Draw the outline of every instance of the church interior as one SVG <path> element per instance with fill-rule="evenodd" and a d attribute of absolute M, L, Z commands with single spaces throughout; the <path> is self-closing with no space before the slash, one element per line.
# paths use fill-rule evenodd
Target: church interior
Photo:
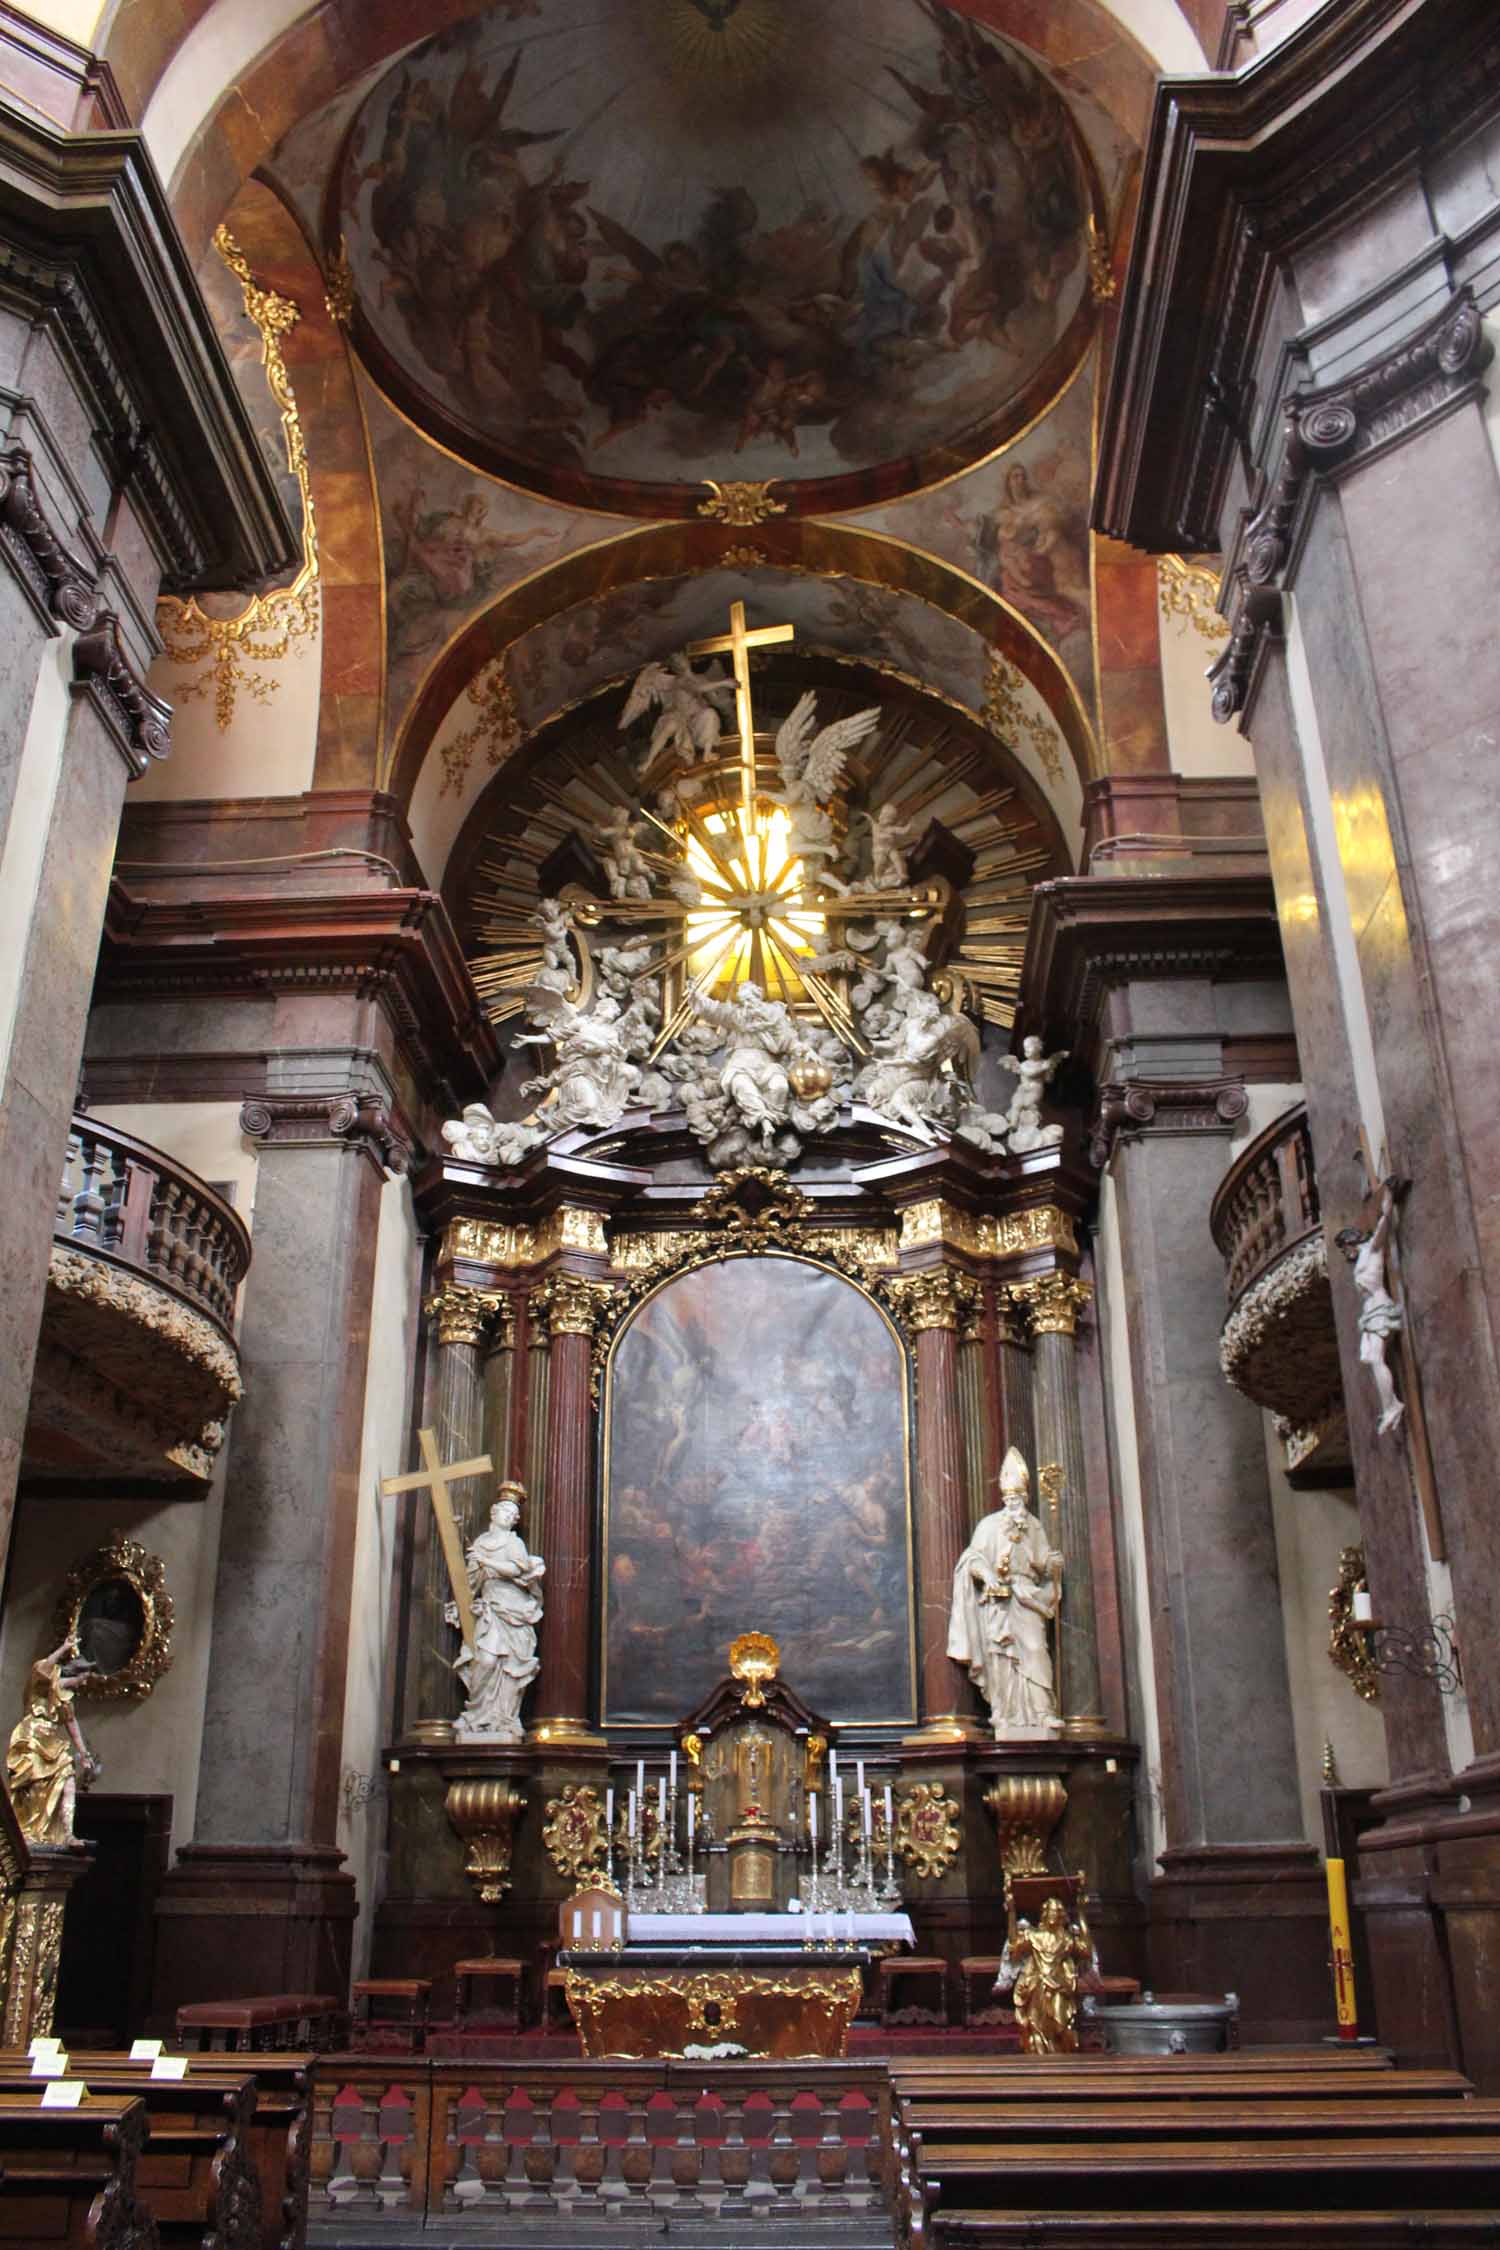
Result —
<path fill-rule="evenodd" d="M 1479 587 L 1500 557 L 1500 13 L 1480 0 L 5 0 L 0 6 L 0 984 L 0 2240 L 132 2250 L 481 2242 L 922 2245 L 1445 2245 L 1500 2240 L 1500 1203 L 1487 1150 L 1500 1132 L 1499 643 Z"/>

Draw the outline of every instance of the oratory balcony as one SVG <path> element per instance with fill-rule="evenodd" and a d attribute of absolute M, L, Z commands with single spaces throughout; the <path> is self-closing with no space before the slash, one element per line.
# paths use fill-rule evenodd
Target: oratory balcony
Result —
<path fill-rule="evenodd" d="M 1319 1200 L 1305 1105 L 1298 1105 L 1284 1113 L 1249 1144 L 1223 1179 L 1209 1215 L 1214 1239 L 1226 1262 L 1229 1310 L 1220 1339 L 1220 1365 L 1231 1384 L 1275 1416 L 1293 1483 L 1315 1485 L 1348 1479 L 1348 1438 Z"/>
<path fill-rule="evenodd" d="M 23 1455 L 23 1476 L 31 1490 L 69 1490 L 107 1480 L 111 1494 L 193 1498 L 206 1492 L 228 1417 L 243 1388 L 233 1325 L 237 1291 L 250 1263 L 250 1240 L 243 1222 L 212 1188 L 161 1151 L 117 1129 L 75 1112 L 58 1200 L 47 1291 Z"/>

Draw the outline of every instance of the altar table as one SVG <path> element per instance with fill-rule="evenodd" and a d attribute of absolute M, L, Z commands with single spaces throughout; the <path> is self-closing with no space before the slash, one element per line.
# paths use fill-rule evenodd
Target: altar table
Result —
<path fill-rule="evenodd" d="M 906 1915 L 634 1915 L 628 1921 L 628 1942 L 621 1951 L 562 1953 L 568 2002 L 587 2058 L 655 2059 L 723 2045 L 736 2047 L 752 2058 L 841 2058 L 862 1994 L 864 1968 L 872 1948 L 913 1941 L 912 1925 Z"/>

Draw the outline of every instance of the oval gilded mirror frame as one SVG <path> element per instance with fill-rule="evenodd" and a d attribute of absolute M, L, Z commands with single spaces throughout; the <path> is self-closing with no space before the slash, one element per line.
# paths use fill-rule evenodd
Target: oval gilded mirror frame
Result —
<path fill-rule="evenodd" d="M 58 1604 L 54 1635 L 80 1654 L 80 1633 L 89 1601 L 114 1582 L 129 1588 L 140 1611 L 140 1633 L 127 1659 L 114 1668 L 85 1675 L 74 1685 L 77 1695 L 98 1699 L 140 1700 L 149 1695 L 171 1665 L 174 1603 L 166 1588 L 165 1567 L 161 1559 L 119 1530 L 71 1568 Z"/>

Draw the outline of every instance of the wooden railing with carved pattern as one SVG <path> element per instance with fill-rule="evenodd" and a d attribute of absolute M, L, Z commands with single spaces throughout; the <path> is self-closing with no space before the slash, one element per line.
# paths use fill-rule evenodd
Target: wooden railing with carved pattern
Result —
<path fill-rule="evenodd" d="M 158 1149 L 80 1112 L 74 1115 L 58 1202 L 53 1239 L 67 1246 L 87 1249 L 162 1286 L 207 1316 L 232 1340 L 236 1293 L 250 1263 L 250 1237 L 240 1217 L 210 1187 Z"/>
<path fill-rule="evenodd" d="M 342 2229 L 362 2243 L 370 2226 L 403 2218 L 441 2231 L 462 2218 L 499 2220 L 511 2212 L 562 2219 L 606 2245 L 643 2224 L 663 2234 L 673 2220 L 714 2220 L 738 2241 L 740 2225 L 888 2210 L 889 2084 L 883 2063 L 518 2062 L 360 2056 L 319 2058 L 314 2091 L 311 2216 L 323 2239 Z"/>
<path fill-rule="evenodd" d="M 1318 1228 L 1322 1221 L 1305 1105 L 1299 1104 L 1285 1112 L 1250 1143 L 1227 1173 L 1211 1205 L 1210 1224 L 1215 1242 L 1226 1262 L 1228 1296 L 1231 1306 L 1274 1261 Z"/>

